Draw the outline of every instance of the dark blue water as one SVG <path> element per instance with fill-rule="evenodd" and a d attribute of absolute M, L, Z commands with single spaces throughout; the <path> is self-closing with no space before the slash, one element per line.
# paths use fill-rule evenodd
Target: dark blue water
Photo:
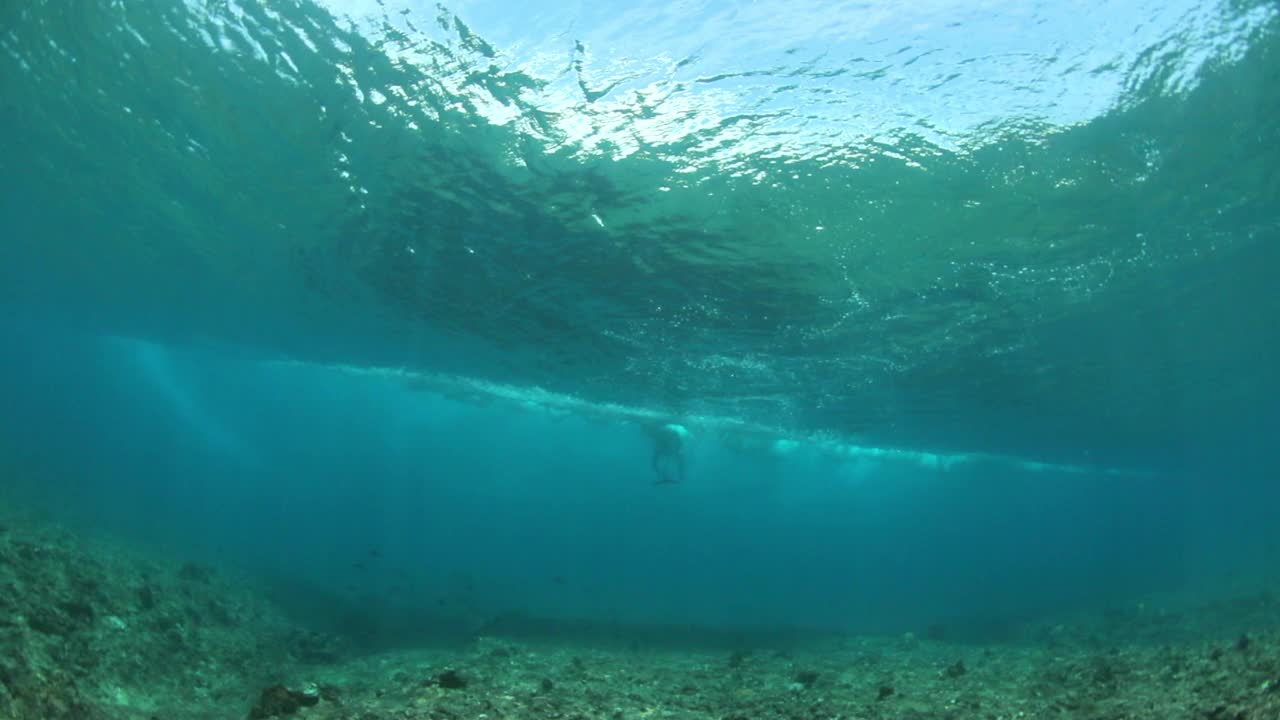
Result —
<path fill-rule="evenodd" d="M 446 10 L 299 2 L 269 9 L 232 3 L 28 3 L 0 9 L 0 456 L 5 494 L 77 527 L 127 534 L 169 553 L 250 570 L 269 595 L 314 625 L 380 639 L 474 632 L 504 614 L 611 622 L 904 631 L 939 623 L 985 629 L 1162 597 L 1203 600 L 1274 582 L 1280 531 L 1275 445 L 1280 426 L 1280 170 L 1278 15 L 1269 3 L 1135 4 L 1076 13 L 1048 4 L 980 11 L 947 2 L 930 10 L 820 3 L 785 12 L 707 3 L 504 9 L 487 2 Z M 685 482 L 655 487 L 647 424 L 685 426 Z"/>

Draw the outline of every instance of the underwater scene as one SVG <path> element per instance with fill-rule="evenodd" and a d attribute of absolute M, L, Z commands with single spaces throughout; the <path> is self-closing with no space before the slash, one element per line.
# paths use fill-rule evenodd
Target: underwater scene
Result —
<path fill-rule="evenodd" d="M 0 720 L 659 720 L 1280 720 L 1280 7 L 1268 0 L 789 0 L 445 0 L 17 0 L 0 4 Z"/>

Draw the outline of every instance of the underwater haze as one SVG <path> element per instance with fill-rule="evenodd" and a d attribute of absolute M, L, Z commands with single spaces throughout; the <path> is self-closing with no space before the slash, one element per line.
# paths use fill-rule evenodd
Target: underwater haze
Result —
<path fill-rule="evenodd" d="M 304 626 L 374 648 L 606 627 L 643 642 L 647 629 L 926 634 L 987 642 L 1019 625 L 1171 598 L 1190 605 L 1275 585 L 1280 559 L 1280 11 L 1270 2 L 1188 0 L 1101 2 L 619 0 L 605 3 L 378 0 L 207 1 L 29 0 L 0 4 L 0 491 L 79 533 L 113 533 L 166 555 L 246 573 L 260 593 Z M 684 431 L 665 456 L 654 429 L 666 424 Z"/>

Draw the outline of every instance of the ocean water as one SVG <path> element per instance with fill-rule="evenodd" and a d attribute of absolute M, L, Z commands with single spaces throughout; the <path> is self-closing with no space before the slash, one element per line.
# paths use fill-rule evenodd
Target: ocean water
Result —
<path fill-rule="evenodd" d="M 951 637 L 991 639 L 1010 627 L 1170 598 L 1193 604 L 1275 585 L 1280 567 L 1280 291 L 1280 14 L 1270 2 L 1020 2 L 558 2 L 299 0 L 272 2 L 33 0 L 0 5 L 0 463 L 5 501 L 35 507 L 76 532 L 117 534 L 166 554 L 245 572 L 297 622 L 377 648 L 468 637 L 486 628 L 533 633 L 543 620 L 635 628 L 798 630 L 899 635 L 945 624 Z M 680 425 L 683 481 L 656 485 L 652 427 Z"/>

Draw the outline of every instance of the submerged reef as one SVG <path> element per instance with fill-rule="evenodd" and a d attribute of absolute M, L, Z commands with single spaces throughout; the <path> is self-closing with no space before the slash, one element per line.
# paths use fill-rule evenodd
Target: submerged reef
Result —
<path fill-rule="evenodd" d="M 300 690 L 293 690 L 277 683 L 263 690 L 258 701 L 249 712 L 249 720 L 262 720 L 266 718 L 281 717 L 295 714 L 303 708 L 314 706 L 320 702 L 321 696 L 319 688 L 314 685 L 310 685 Z"/>
<path fill-rule="evenodd" d="M 435 720 L 488 717 L 493 720 L 686 718 L 690 720 L 825 720 L 829 718 L 989 720 L 993 718 L 1193 718 L 1211 720 L 1271 720 L 1280 716 L 1280 598 L 1264 593 L 1178 613 L 1131 607 L 991 633 L 989 638 L 957 641 L 963 630 L 879 637 L 820 636 L 778 648 L 734 643 L 694 650 L 632 638 L 502 636 L 491 628 L 461 646 L 353 654 L 341 639 L 323 635 L 287 619 L 245 580 L 224 569 L 197 563 L 156 559 L 143 551 L 44 527 L 0 529 L 0 718 L 16 720 L 267 720 Z"/>
<path fill-rule="evenodd" d="M 0 533 L 0 718 L 15 720 L 90 720 L 241 717 L 253 687 L 278 674 L 281 667 L 296 664 L 293 640 L 299 632 L 234 577 L 221 577 L 209 566 L 168 564 L 132 549 L 98 540 L 92 543 L 57 528 L 13 526 Z"/>

